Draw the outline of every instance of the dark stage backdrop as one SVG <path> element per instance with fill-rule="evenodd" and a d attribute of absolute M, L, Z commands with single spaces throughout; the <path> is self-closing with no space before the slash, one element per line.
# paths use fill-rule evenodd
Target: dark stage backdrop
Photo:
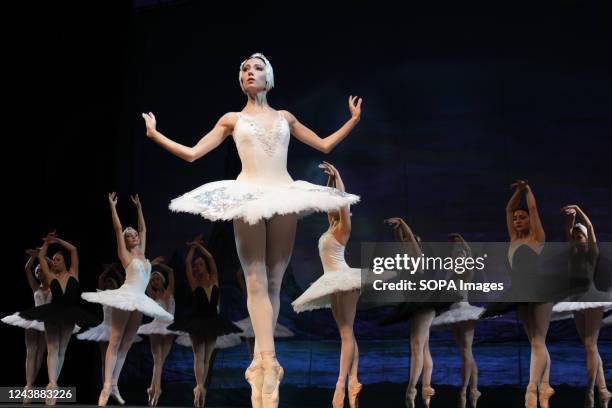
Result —
<path fill-rule="evenodd" d="M 18 224 L 4 231 L 10 236 L 5 273 L 10 290 L 2 297 L 2 315 L 31 306 L 31 294 L 23 277 L 24 249 L 40 244 L 40 237 L 52 229 L 80 248 L 82 288 L 93 291 L 101 263 L 116 260 L 115 245 L 106 195 L 110 190 L 119 192 L 119 212 L 125 224 L 136 224 L 128 194 L 140 193 L 148 228 L 148 258 L 164 254 L 176 269 L 178 309 L 187 303 L 187 285 L 183 277 L 184 242 L 203 232 L 221 270 L 223 314 L 237 321 L 247 314 L 235 277 L 237 265 L 231 223 L 214 224 L 192 215 L 170 213 L 168 203 L 173 198 L 206 182 L 237 176 L 241 165 L 231 138 L 195 164 L 180 161 L 146 138 L 141 112 L 154 111 L 160 131 L 179 142 L 193 146 L 223 113 L 242 110 L 245 100 L 237 81 L 239 63 L 252 52 L 263 52 L 274 66 L 276 87 L 267 98 L 273 108 L 287 110 L 323 137 L 336 129 L 348 118 L 347 96 L 354 93 L 364 98 L 362 119 L 356 130 L 327 157 L 294 139 L 290 143 L 288 166 L 293 177 L 316 183 L 326 182 L 317 166 L 322 159 L 332 162 L 341 171 L 348 191 L 361 195 L 361 202 L 353 208 L 353 230 L 347 256 L 350 265 L 359 266 L 359 242 L 391 239 L 383 218 L 401 215 L 425 241 L 444 240 L 448 232 L 460 232 L 473 241 L 506 241 L 503 209 L 511 193 L 508 185 L 517 178 L 528 179 L 534 190 L 549 242 L 563 240 L 560 206 L 576 203 L 588 211 L 601 241 L 611 240 L 609 158 L 612 142 L 611 64 L 609 14 L 597 5 L 581 6 L 568 3 L 548 11 L 515 10 L 511 13 L 433 13 L 390 17 L 393 10 L 320 16 L 267 7 L 219 12 L 202 3 L 185 1 L 148 5 L 123 3 L 20 11 L 25 27 L 14 43 L 15 74 L 10 86 L 16 129 L 4 137 L 17 145 L 4 150 L 7 164 L 18 148 L 17 164 L 6 165 L 8 218 Z M 293 258 L 285 280 L 280 321 L 297 335 L 279 346 L 281 357 L 293 368 L 292 385 L 332 387 L 337 363 L 336 330 L 328 311 L 296 316 L 288 304 L 322 272 L 315 243 L 327 226 L 324 214 L 300 220 Z M 408 354 L 407 325 L 381 330 L 375 323 L 389 308 L 359 310 L 355 333 L 363 340 L 364 382 L 403 382 L 407 376 Z M 479 325 L 474 352 L 482 358 L 482 381 L 488 385 L 524 383 L 528 365 L 526 343 L 513 317 Z M 578 385 L 584 381 L 583 363 L 572 321 L 553 324 L 549 337 L 557 351 L 552 381 Z M 72 339 L 60 384 L 78 384 L 84 398 L 94 401 L 99 385 L 97 347 Z M 244 345 L 219 353 L 212 387 L 230 388 L 244 387 L 240 374 L 249 361 Z M 455 384 L 459 381 L 458 360 L 449 332 L 433 334 L 434 362 L 440 366 L 433 383 Z M 1 384 L 20 385 L 23 381 L 23 332 L 3 325 L 3 344 L 10 350 Z M 151 364 L 147 342 L 136 346 L 127 361 L 124 387 L 145 395 L 143 385 L 150 379 Z M 190 352 L 177 346 L 168 359 L 165 382 L 188 385 L 192 382 Z M 611 332 L 603 330 L 600 350 L 605 361 L 612 359 Z M 495 355 L 508 355 L 502 375 Z"/>

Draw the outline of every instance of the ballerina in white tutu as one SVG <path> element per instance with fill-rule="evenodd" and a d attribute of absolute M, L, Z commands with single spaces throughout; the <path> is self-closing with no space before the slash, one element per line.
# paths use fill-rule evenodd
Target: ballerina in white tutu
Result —
<path fill-rule="evenodd" d="M 241 63 L 238 80 L 243 91 L 247 96 L 247 103 L 241 112 L 230 112 L 222 116 L 212 130 L 193 147 L 184 146 L 169 139 L 156 129 L 156 119 L 152 113 L 144 114 L 148 137 L 175 155 L 189 162 L 197 160 L 218 146 L 231 134 L 234 139 L 242 164 L 242 171 L 236 180 L 226 180 L 206 184 L 172 201 L 170 205 L 171 210 L 198 214 L 210 220 L 233 220 L 238 256 L 245 272 L 248 292 L 248 309 L 256 335 L 255 356 L 245 375 L 252 388 L 252 403 L 254 407 L 278 407 L 278 387 L 284 373 L 276 358 L 273 333 L 278 318 L 280 286 L 292 252 L 298 215 L 316 211 L 328 211 L 358 202 L 359 197 L 332 188 L 319 186 L 302 181 L 294 181 L 287 172 L 287 154 L 290 135 L 324 153 L 328 153 L 347 136 L 360 120 L 361 100 L 354 96 L 349 97 L 350 118 L 339 130 L 322 139 L 301 123 L 290 112 L 275 110 L 268 105 L 267 93 L 274 85 L 273 69 L 267 58 L 258 52 Z"/>
<path fill-rule="evenodd" d="M 465 408 L 467 403 L 467 388 L 470 388 L 470 399 L 472 408 L 476 408 L 478 399 L 482 395 L 478 389 L 478 368 L 472 350 L 476 322 L 485 308 L 469 305 L 467 290 L 460 293 L 462 300 L 451 305 L 450 309 L 435 317 L 432 322 L 431 328 L 451 328 L 459 349 L 462 362 L 461 374 L 462 378 L 462 385 L 459 397 L 459 408 Z M 463 258 L 472 257 L 471 247 L 459 233 L 451 233 L 449 239 L 454 242 L 452 256 L 456 258 Z M 473 270 L 469 270 L 458 276 L 454 271 L 450 272 L 454 280 L 473 281 Z"/>
<path fill-rule="evenodd" d="M 607 407 L 612 395 L 607 389 L 601 357 L 597 347 L 599 332 L 602 325 L 603 312 L 611 307 L 610 294 L 598 291 L 594 285 L 594 276 L 599 254 L 599 250 L 593 225 L 587 215 L 576 205 L 569 205 L 562 208 L 562 212 L 566 215 L 566 237 L 570 245 L 569 269 L 570 273 L 570 289 L 571 293 L 565 301 L 557 303 L 553 308 L 553 316 L 573 314 L 579 336 L 584 345 L 586 353 L 587 379 L 587 386 L 585 398 L 585 407 L 594 407 L 594 386 L 597 385 L 601 407 Z M 576 217 L 580 217 L 583 223 L 576 223 Z"/>
<path fill-rule="evenodd" d="M 295 311 L 300 312 L 331 306 L 333 316 L 336 321 L 341 339 L 341 347 L 339 373 L 332 402 L 334 408 L 344 407 L 346 382 L 348 377 L 348 392 L 349 406 L 353 408 L 357 407 L 359 394 L 363 386 L 358 382 L 358 374 L 359 352 L 353 329 L 354 322 L 361 283 L 361 268 L 350 268 L 345 261 L 345 248 L 350 236 L 351 228 L 351 222 L 349 205 L 328 212 L 329 228 L 321 236 L 319 240 L 319 252 L 323 266 L 324 274 L 316 281 L 299 297 L 292 304 Z M 333 186 L 341 191 L 345 191 L 345 186 L 337 169 L 326 161 L 319 165 L 328 176 L 328 186 Z"/>
<path fill-rule="evenodd" d="M 131 199 L 137 210 L 139 232 L 128 226 L 124 232 L 116 209 L 117 199 L 116 193 L 110 193 L 108 198 L 111 209 L 113 224 L 117 241 L 117 249 L 119 258 L 126 272 L 126 277 L 122 286 L 118 289 L 83 293 L 82 298 L 90 302 L 101 304 L 112 307 L 111 333 L 105 359 L 105 369 L 104 384 L 98 400 L 98 406 L 106 406 L 108 399 L 111 395 L 121 404 L 125 403 L 119 392 L 118 385 L 118 380 L 128 352 L 133 342 L 142 319 L 143 313 L 154 318 L 172 320 L 174 317 L 144 293 L 149 281 L 151 270 L 151 263 L 145 258 L 146 238 L 146 227 L 141 205 L 138 195 Z"/>
<path fill-rule="evenodd" d="M 112 309 L 110 306 L 102 305 L 103 311 L 103 319 L 102 323 L 83 332 L 77 335 L 77 339 L 87 341 L 93 341 L 98 343 L 100 351 L 102 380 L 105 372 L 104 366 L 105 358 L 111 333 Z M 118 269 L 118 265 L 114 263 L 112 264 L 104 265 L 104 269 L 98 278 L 98 290 L 113 290 L 118 288 L 124 282 L 124 277 Z M 134 342 L 142 341 L 142 337 L 136 336 Z"/>
<path fill-rule="evenodd" d="M 168 330 L 167 326 L 171 324 L 173 320 L 167 320 L 156 318 L 151 322 L 140 326 L 136 333 L 149 336 L 154 365 L 151 384 L 147 390 L 148 402 L 148 406 L 157 406 L 158 401 L 162 392 L 161 387 L 161 378 L 164 363 L 170 351 L 176 335 L 180 334 L 179 332 Z M 154 270 L 151 274 L 150 282 L 146 290 L 147 295 L 153 299 L 165 310 L 174 316 L 175 310 L 175 305 L 174 292 L 175 282 L 173 269 L 163 264 L 163 258 L 159 257 L 150 263 L 154 266 Z"/>
<path fill-rule="evenodd" d="M 46 348 L 44 329 L 44 322 L 26 320 L 19 316 L 18 312 L 1 319 L 7 324 L 25 329 L 26 360 L 25 364 L 26 382 L 24 391 L 31 389 L 40 369 Z M 32 272 L 32 267 L 38 258 L 38 249 L 29 249 L 25 252 L 30 256 L 25 266 L 25 275 L 33 294 L 35 307 L 51 302 L 51 292 L 49 286 L 49 282 L 41 272 L 39 264 Z M 30 399 L 24 399 L 24 403 L 28 403 Z"/>

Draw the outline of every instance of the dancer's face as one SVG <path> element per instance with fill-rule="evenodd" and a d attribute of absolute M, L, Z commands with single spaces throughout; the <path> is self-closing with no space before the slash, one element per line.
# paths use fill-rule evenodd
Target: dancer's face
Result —
<path fill-rule="evenodd" d="M 162 279 L 161 278 L 158 274 L 154 274 L 151 278 L 151 284 L 154 289 L 162 289 L 164 288 L 164 284 Z"/>
<path fill-rule="evenodd" d="M 530 228 L 530 216 L 526 211 L 522 210 L 515 210 L 513 216 L 513 225 L 516 231 L 520 233 L 525 233 L 529 232 Z"/>
<path fill-rule="evenodd" d="M 255 94 L 266 90 L 266 75 L 265 64 L 260 58 L 251 58 L 245 62 L 242 68 L 241 82 L 243 87 L 248 94 Z"/>
<path fill-rule="evenodd" d="M 129 250 L 140 245 L 139 235 L 137 231 L 133 229 L 129 228 L 125 233 L 124 238 L 126 245 L 126 246 Z"/>
<path fill-rule="evenodd" d="M 51 267 L 54 272 L 60 272 L 66 269 L 65 261 L 64 256 L 60 253 L 62 252 L 58 252 L 54 254 L 52 258 Z"/>
<path fill-rule="evenodd" d="M 115 280 L 111 278 L 106 278 L 103 285 L 105 290 L 108 290 L 117 289 L 117 284 Z"/>
<path fill-rule="evenodd" d="M 574 244 L 583 245 L 587 243 L 587 236 L 578 228 L 574 228 L 571 235 L 572 241 Z"/>

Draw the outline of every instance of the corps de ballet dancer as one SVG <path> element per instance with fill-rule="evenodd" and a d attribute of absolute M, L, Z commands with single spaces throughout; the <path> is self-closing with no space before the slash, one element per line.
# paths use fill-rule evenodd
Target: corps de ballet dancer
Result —
<path fill-rule="evenodd" d="M 332 407 L 337 408 L 344 407 L 345 391 L 348 376 L 348 392 L 349 406 L 353 408 L 357 407 L 359 394 L 362 388 L 362 384 L 358 380 L 359 351 L 353 328 L 361 284 L 361 268 L 350 268 L 345 261 L 345 248 L 351 234 L 351 222 L 349 205 L 328 212 L 329 227 L 321 236 L 318 243 L 320 256 L 324 272 L 307 290 L 291 304 L 297 313 L 331 306 L 333 316 L 336 322 L 341 339 L 341 347 L 339 373 L 332 401 Z M 341 191 L 345 191 L 345 187 L 337 168 L 324 161 L 320 166 L 328 177 L 328 186 L 332 186 Z"/>
<path fill-rule="evenodd" d="M 78 306 L 80 292 L 79 287 L 79 264 L 77 248 L 73 245 L 61 239 L 54 232 L 47 235 L 42 246 L 38 252 L 38 259 L 42 280 L 48 282 L 51 298 L 49 303 L 42 304 L 19 313 L 20 318 L 44 322 L 44 329 L 47 347 L 47 366 L 49 383 L 45 389 L 49 390 L 57 390 L 57 381 L 62 369 L 68 344 L 76 325 L 89 326 L 97 324 L 98 320 L 95 316 Z M 54 253 L 49 264 L 47 260 L 49 245 L 58 244 L 63 248 Z M 52 395 L 46 399 L 46 405 L 55 405 L 55 399 Z M 69 255 L 69 267 L 65 264 Z"/>
<path fill-rule="evenodd" d="M 239 328 L 227 319 L 223 318 L 218 312 L 220 295 L 217 267 L 213 255 L 204 247 L 200 235 L 195 240 L 187 243 L 189 249 L 185 260 L 186 268 L 186 277 L 192 292 L 192 304 L 190 312 L 183 316 L 176 318 L 175 322 L 168 327 L 171 330 L 188 333 L 191 341 L 194 359 L 194 372 L 196 380 L 196 386 L 193 391 L 194 395 L 194 407 L 201 407 L 205 405 L 207 390 L 207 378 L 209 374 L 210 363 L 217 337 L 242 332 Z M 198 255 L 194 257 L 196 250 Z"/>
<path fill-rule="evenodd" d="M 138 214 L 138 231 L 129 226 L 123 231 L 116 207 L 117 201 L 116 193 L 110 193 L 108 197 L 117 244 L 118 256 L 126 273 L 125 281 L 118 289 L 83 293 L 82 298 L 90 302 L 97 303 L 111 307 L 111 333 L 105 359 L 105 368 L 104 383 L 98 401 L 98 406 L 106 406 L 108 398 L 112 395 L 120 405 L 126 404 L 119 392 L 118 380 L 128 352 L 133 342 L 142 319 L 143 313 L 151 317 L 170 320 L 174 317 L 144 293 L 149 282 L 151 270 L 151 263 L 145 258 L 146 240 L 146 226 L 141 204 L 138 195 L 131 197 Z"/>
<path fill-rule="evenodd" d="M 170 210 L 198 214 L 210 220 L 233 220 L 234 232 L 239 259 L 245 273 L 248 293 L 248 309 L 256 336 L 255 357 L 244 375 L 251 386 L 251 400 L 254 407 L 278 407 L 279 385 L 283 375 L 283 370 L 276 358 L 273 334 L 279 311 L 281 282 L 292 252 L 298 215 L 318 211 L 328 211 L 358 202 L 359 197 L 328 187 L 319 186 L 303 181 L 294 181 L 287 172 L 287 154 L 290 135 L 321 152 L 328 153 L 347 136 L 360 120 L 361 110 L 361 98 L 349 97 L 350 118 L 339 130 L 322 139 L 297 120 L 290 112 L 272 109 L 267 102 L 267 94 L 275 84 L 272 66 L 264 55 L 257 53 L 252 55 L 240 64 L 238 80 L 241 88 L 248 98 L 242 112 L 230 112 L 222 116 L 211 131 L 192 147 L 184 146 L 169 139 L 158 131 L 155 116 L 151 113 L 143 114 L 147 136 L 173 154 L 189 162 L 197 160 L 221 144 L 227 136 L 232 135 L 241 160 L 242 170 L 236 180 L 224 180 L 206 184 L 171 201 Z"/>
<path fill-rule="evenodd" d="M 76 336 L 78 340 L 98 342 L 100 351 L 102 381 L 105 373 L 104 365 L 106 353 L 111 332 L 112 308 L 106 305 L 102 305 L 103 313 L 103 321 L 98 325 L 80 333 Z M 114 263 L 112 264 L 104 265 L 104 269 L 98 278 L 98 291 L 107 290 L 113 290 L 118 288 L 124 282 L 124 277 L 118 269 L 118 265 Z M 134 341 L 137 342 L 142 340 L 141 336 L 137 336 Z"/>
<path fill-rule="evenodd" d="M 426 407 L 430 406 L 431 399 L 436 392 L 431 385 L 431 379 L 433 371 L 433 361 L 430 351 L 429 344 L 430 328 L 437 311 L 441 311 L 449 305 L 426 300 L 422 302 L 405 302 L 398 305 L 391 314 L 380 321 L 383 326 L 409 320 L 410 327 L 410 370 L 409 381 L 405 395 L 405 405 L 409 408 L 414 408 L 417 391 L 416 387 L 422 373 L 422 383 L 421 396 Z M 402 218 L 394 217 L 384 220 L 384 223 L 392 227 L 395 240 L 405 245 L 406 252 L 412 257 L 420 257 L 422 253 L 421 242 L 420 238 L 414 234 L 412 230 Z M 417 273 L 423 273 L 421 268 Z"/>
<path fill-rule="evenodd" d="M 590 408 L 594 407 L 594 386 L 598 387 L 600 407 L 607 407 L 612 395 L 607 388 L 601 357 L 598 350 L 598 339 L 604 311 L 612 307 L 610 300 L 610 293 L 602 292 L 596 289 L 594 282 L 594 277 L 599 255 L 599 249 L 593 224 L 584 211 L 578 205 L 567 205 L 561 209 L 566 218 L 565 233 L 570 246 L 569 253 L 569 279 L 570 295 L 562 302 L 555 304 L 553 308 L 553 316 L 571 314 L 574 318 L 577 331 L 585 348 L 586 356 L 587 384 L 584 407 Z M 576 223 L 577 216 L 581 219 L 582 223 Z"/>
<path fill-rule="evenodd" d="M 512 286 L 501 296 L 511 298 L 520 292 L 522 297 L 531 296 L 535 298 L 548 297 L 545 293 L 547 284 L 539 276 L 539 258 L 545 244 L 545 233 L 539 215 L 534 194 L 526 181 L 518 180 L 510 186 L 514 191 L 506 207 L 506 222 L 510 243 L 507 255 Z M 516 309 L 530 343 L 531 349 L 529 382 L 525 395 L 525 408 L 536 408 L 539 400 L 540 408 L 548 408 L 550 399 L 554 393 L 554 389 L 549 385 L 550 357 L 546 344 L 546 338 L 551 318 L 553 303 L 549 301 L 543 302 L 505 302 L 501 301 L 488 304 L 481 318 L 494 317 L 504 314 Z M 525 197 L 527 208 L 520 207 L 522 195 Z"/>
<path fill-rule="evenodd" d="M 149 406 L 157 406 L 162 391 L 161 386 L 161 380 L 163 367 L 176 336 L 181 333 L 167 329 L 173 320 L 166 320 L 156 317 L 152 322 L 142 325 L 138 329 L 137 334 L 149 336 L 151 351 L 153 358 L 153 370 L 151 384 L 147 391 L 147 400 Z M 145 293 L 170 314 L 174 315 L 176 309 L 174 294 L 175 282 L 173 269 L 162 263 L 164 259 L 159 257 L 151 261 L 152 271 L 149 284 Z"/>
<path fill-rule="evenodd" d="M 474 306 L 469 303 L 467 290 L 460 291 L 461 300 L 452 304 L 448 310 L 435 317 L 432 322 L 431 328 L 447 328 L 451 329 L 458 347 L 462 363 L 461 373 L 462 381 L 458 404 L 458 408 L 465 408 L 467 403 L 467 390 L 469 386 L 469 395 L 472 408 L 476 408 L 481 393 L 478 389 L 478 368 L 472 350 L 476 322 L 484 309 L 480 307 Z M 459 233 L 450 233 L 449 240 L 454 243 L 452 247 L 452 258 L 463 258 L 472 257 L 471 247 Z M 469 270 L 460 275 L 450 270 L 451 276 L 446 277 L 454 280 L 473 281 L 474 270 Z"/>
<path fill-rule="evenodd" d="M 44 332 L 44 322 L 27 320 L 19 316 L 19 311 L 13 314 L 2 318 L 1 321 L 6 324 L 25 329 L 26 360 L 25 364 L 26 384 L 24 388 L 26 395 L 23 402 L 26 404 L 31 400 L 27 397 L 27 391 L 31 389 L 40 369 L 46 348 L 46 344 Z M 38 249 L 29 249 L 25 251 L 29 256 L 25 266 L 25 271 L 26 279 L 32 291 L 34 300 L 34 305 L 38 306 L 49 303 L 52 297 L 48 281 L 40 270 L 40 265 L 36 265 L 33 273 L 32 268 L 34 263 L 38 261 Z M 47 258 L 49 264 L 51 260 Z"/>

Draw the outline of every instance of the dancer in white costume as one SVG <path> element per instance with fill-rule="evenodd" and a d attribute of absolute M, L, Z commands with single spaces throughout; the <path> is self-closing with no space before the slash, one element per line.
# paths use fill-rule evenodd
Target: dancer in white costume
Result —
<path fill-rule="evenodd" d="M 245 374 L 252 388 L 251 398 L 253 406 L 277 407 L 278 403 L 278 387 L 284 372 L 276 359 L 273 334 L 279 310 L 280 285 L 293 248 L 298 214 L 316 211 L 327 211 L 356 203 L 360 198 L 331 188 L 318 186 L 302 181 L 293 181 L 286 169 L 288 145 L 291 133 L 299 140 L 324 153 L 328 153 L 347 136 L 360 120 L 361 98 L 349 97 L 350 118 L 339 130 L 322 139 L 297 120 L 290 112 L 271 109 L 267 101 L 267 94 L 274 84 L 273 70 L 269 61 L 261 54 L 254 54 L 240 64 L 239 83 L 247 97 L 247 103 L 241 112 L 231 112 L 222 116 L 213 129 L 193 147 L 184 146 L 169 139 L 156 130 L 156 119 L 152 113 L 144 114 L 148 136 L 167 150 L 186 161 L 193 162 L 220 145 L 226 137 L 232 134 L 242 163 L 242 170 L 237 179 L 208 183 L 172 201 L 170 208 L 175 211 L 183 211 L 198 214 L 210 220 L 233 220 L 237 251 L 246 276 L 248 294 L 248 309 L 256 335 L 255 358 Z"/>
<path fill-rule="evenodd" d="M 173 320 L 168 320 L 156 318 L 151 322 L 140 326 L 136 333 L 149 336 L 154 365 L 151 384 L 147 390 L 148 402 L 148 406 L 157 406 L 161 392 L 161 381 L 163 366 L 172 346 L 175 337 L 181 333 L 169 330 L 167 326 L 171 324 Z M 150 263 L 156 268 L 152 273 L 149 284 L 146 290 L 147 295 L 153 299 L 165 310 L 174 316 L 175 311 L 174 286 L 175 288 L 174 272 L 171 268 L 163 264 L 163 258 L 159 257 Z"/>
<path fill-rule="evenodd" d="M 43 279 L 49 283 L 51 294 L 51 301 L 19 313 L 19 316 L 27 320 L 36 320 L 44 323 L 44 327 L 47 346 L 47 366 L 49 382 L 46 390 L 57 390 L 57 382 L 62 369 L 68 345 L 77 323 L 81 325 L 93 325 L 100 322 L 95 316 L 78 306 L 80 292 L 78 279 L 79 271 L 78 252 L 75 246 L 59 238 L 53 231 L 45 237 L 44 243 L 38 252 L 38 259 Z M 46 257 L 49 246 L 57 243 L 64 249 L 57 251 L 53 256 L 50 266 Z M 52 396 L 46 399 L 47 405 L 55 405 L 55 400 Z M 66 261 L 67 256 L 65 250 L 70 254 L 70 265 L 67 269 Z"/>
<path fill-rule="evenodd" d="M 194 356 L 194 372 L 196 380 L 196 386 L 194 390 L 194 407 L 204 406 L 207 392 L 208 378 L 211 367 L 211 358 L 213 354 L 217 337 L 240 332 L 240 329 L 228 320 L 218 314 L 220 295 L 217 267 L 213 256 L 203 245 L 202 239 L 199 235 L 194 241 L 186 243 L 189 247 L 186 259 L 186 276 L 192 291 L 192 302 L 191 309 L 188 314 L 178 317 L 168 329 L 189 333 Z M 200 253 L 194 260 L 194 255 L 196 250 Z"/>
<path fill-rule="evenodd" d="M 459 349 L 462 362 L 461 374 L 462 378 L 462 385 L 459 397 L 458 408 L 465 408 L 467 403 L 467 388 L 470 388 L 470 399 L 472 407 L 476 408 L 478 399 L 481 395 L 477 388 L 478 384 L 478 368 L 472 350 L 476 322 L 485 308 L 469 305 L 467 291 L 460 291 L 462 301 L 453 303 L 448 310 L 437 316 L 432 321 L 431 328 L 451 328 Z M 453 258 L 472 258 L 472 252 L 470 246 L 460 234 L 452 232 L 449 236 L 450 241 L 454 243 L 452 253 Z M 473 270 L 469 270 L 458 276 L 454 271 L 450 271 L 452 278 L 448 275 L 446 279 L 473 281 Z"/>
<path fill-rule="evenodd" d="M 112 309 L 110 306 L 102 305 L 103 313 L 103 319 L 102 323 L 83 332 L 77 335 L 77 339 L 87 341 L 93 341 L 98 343 L 100 351 L 102 380 L 104 377 L 105 370 L 104 368 L 105 358 L 111 333 Z M 124 276 L 118 271 L 118 264 L 114 264 L 104 265 L 104 270 L 100 275 L 98 279 L 98 290 L 113 290 L 118 288 L 124 281 Z M 142 341 L 141 336 L 136 336 L 134 342 Z"/>
<path fill-rule="evenodd" d="M 46 347 L 43 322 L 26 320 L 19 316 L 18 312 L 1 319 L 4 323 L 25 329 L 26 360 L 25 364 L 26 384 L 23 391 L 31 389 L 36 378 L 39 372 Z M 40 266 L 37 265 L 33 274 L 32 267 L 38 258 L 38 249 L 35 250 L 29 249 L 26 252 L 29 256 L 25 269 L 26 278 L 33 293 L 34 303 L 36 307 L 51 302 L 51 293 L 48 281 L 40 271 Z M 24 399 L 24 403 L 28 403 L 30 399 Z"/>
<path fill-rule="evenodd" d="M 601 407 L 607 407 L 612 395 L 607 389 L 601 357 L 598 350 L 598 338 L 604 311 L 612 306 L 609 293 L 601 292 L 594 287 L 594 276 L 599 254 L 599 250 L 593 225 L 587 215 L 576 205 L 569 205 L 562 208 L 562 212 L 566 215 L 566 223 L 565 230 L 567 239 L 570 244 L 570 253 L 569 266 L 571 295 L 563 302 L 556 303 L 553 309 L 553 317 L 573 313 L 577 331 L 586 351 L 587 385 L 584 407 L 594 407 L 594 386 L 597 385 Z M 584 223 L 575 223 L 578 216 Z"/>
<path fill-rule="evenodd" d="M 172 320 L 174 316 L 167 312 L 153 300 L 145 295 L 145 290 L 150 278 L 151 264 L 145 257 L 146 239 L 146 227 L 141 205 L 138 195 L 131 198 L 137 210 L 139 232 L 128 226 L 124 232 L 116 209 L 117 199 L 116 193 L 110 193 L 108 198 L 111 209 L 113 225 L 117 241 L 117 249 L 119 258 L 126 272 L 126 280 L 119 289 L 83 293 L 82 298 L 88 301 L 112 307 L 111 335 L 106 354 L 104 384 L 98 400 L 98 406 L 105 406 L 111 394 L 121 405 L 125 403 L 119 392 L 118 385 L 118 380 L 128 352 L 133 342 L 142 319 L 143 313 L 154 318 L 158 317 L 162 319 Z"/>
<path fill-rule="evenodd" d="M 351 228 L 351 222 L 349 205 L 328 212 L 329 228 L 321 236 L 319 240 L 319 252 L 324 272 L 323 276 L 318 279 L 299 297 L 292 304 L 295 311 L 299 312 L 331 306 L 333 316 L 337 324 L 341 340 L 341 347 L 339 373 L 332 402 L 334 408 L 344 407 L 346 382 L 348 376 L 348 387 L 349 407 L 356 408 L 358 403 L 357 399 L 362 387 L 358 380 L 358 374 L 359 352 L 353 329 L 354 322 L 361 283 L 361 268 L 350 268 L 345 261 L 345 248 L 350 236 Z M 320 166 L 328 176 L 327 186 L 332 186 L 341 191 L 345 191 L 345 187 L 337 168 L 324 161 Z"/>

